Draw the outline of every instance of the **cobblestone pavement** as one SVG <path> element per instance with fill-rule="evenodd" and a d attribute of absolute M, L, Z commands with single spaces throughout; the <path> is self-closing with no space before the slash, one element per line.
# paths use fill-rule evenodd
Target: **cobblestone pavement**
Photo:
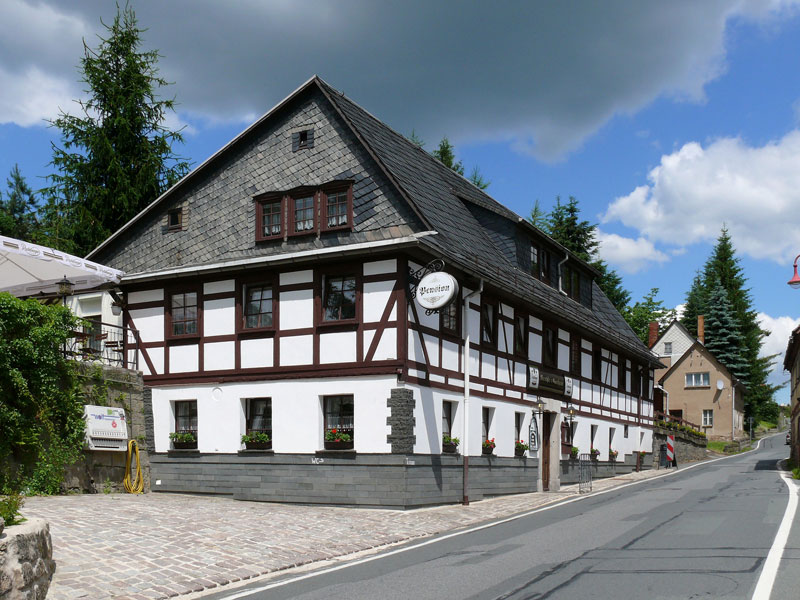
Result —
<path fill-rule="evenodd" d="M 158 493 L 145 495 L 100 494 L 29 498 L 22 512 L 29 517 L 40 517 L 49 520 L 57 569 L 48 596 L 49 600 L 67 600 L 78 598 L 132 600 L 167 598 L 206 590 L 288 568 L 510 516 L 578 494 L 574 484 L 556 493 L 533 493 L 482 500 L 466 506 L 452 505 L 406 511 L 293 505 L 236 501 L 229 498 Z M 658 475 L 659 471 L 648 471 L 595 481 L 594 492 L 631 481 Z"/>

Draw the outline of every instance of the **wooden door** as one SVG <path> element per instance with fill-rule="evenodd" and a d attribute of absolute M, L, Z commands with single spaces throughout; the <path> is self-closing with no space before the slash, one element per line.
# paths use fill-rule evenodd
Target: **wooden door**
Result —
<path fill-rule="evenodd" d="M 549 491 L 550 465 L 550 434 L 552 413 L 543 413 L 542 417 L 541 448 L 542 450 L 541 455 L 540 468 L 542 472 L 542 477 L 543 491 Z"/>

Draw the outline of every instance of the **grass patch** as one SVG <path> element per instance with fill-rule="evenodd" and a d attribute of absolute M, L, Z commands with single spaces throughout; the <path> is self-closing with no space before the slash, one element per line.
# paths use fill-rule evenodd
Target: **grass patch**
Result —
<path fill-rule="evenodd" d="M 724 449 L 727 443 L 723 441 L 707 441 L 707 448 L 712 451 L 719 453 L 724 453 Z"/>

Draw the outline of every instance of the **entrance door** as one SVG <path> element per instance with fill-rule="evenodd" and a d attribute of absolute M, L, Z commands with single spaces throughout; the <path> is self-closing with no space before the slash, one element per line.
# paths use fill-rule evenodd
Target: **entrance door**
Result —
<path fill-rule="evenodd" d="M 541 453 L 540 468 L 542 472 L 542 479 L 543 491 L 549 491 L 550 463 L 550 434 L 552 414 L 547 412 L 542 414 Z"/>

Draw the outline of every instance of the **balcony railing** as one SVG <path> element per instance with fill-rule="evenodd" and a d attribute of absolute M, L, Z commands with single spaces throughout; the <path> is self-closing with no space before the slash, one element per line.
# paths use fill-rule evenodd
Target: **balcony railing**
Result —
<path fill-rule="evenodd" d="M 656 411 L 655 414 L 655 420 L 660 421 L 676 423 L 682 425 L 688 426 L 698 431 L 702 431 L 702 427 L 694 423 L 688 421 L 682 418 Z"/>
<path fill-rule="evenodd" d="M 72 336 L 66 343 L 64 349 L 65 356 L 74 360 L 89 361 L 94 361 L 113 366 L 117 366 L 129 369 L 138 370 L 138 351 L 140 344 L 140 338 L 137 330 L 106 323 L 92 322 L 90 327 L 82 331 L 74 331 Z"/>

